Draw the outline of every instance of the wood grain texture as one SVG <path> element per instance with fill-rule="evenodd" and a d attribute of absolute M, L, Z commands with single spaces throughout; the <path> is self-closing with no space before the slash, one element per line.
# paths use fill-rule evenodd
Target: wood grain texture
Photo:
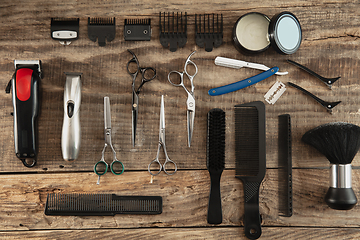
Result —
<path fill-rule="evenodd" d="M 88 230 L 62 230 L 28 231 L 0 232 L 0 237 L 5 240 L 10 239 L 95 239 L 113 239 L 121 237 L 123 239 L 173 239 L 175 240 L 180 238 L 185 239 L 247 239 L 243 234 L 242 228 L 218 227 L 206 228 L 187 228 L 171 229 L 167 228 L 163 229 L 110 229 Z M 295 229 L 284 227 L 264 227 L 261 239 L 325 239 L 358 239 L 360 236 L 360 230 L 351 228 L 347 229 L 325 228 L 295 228 Z"/>
<path fill-rule="evenodd" d="M 210 179 L 207 171 L 180 171 L 171 177 L 162 175 L 152 178 L 152 184 L 150 174 L 143 172 L 128 172 L 120 176 L 106 174 L 102 177 L 100 185 L 96 185 L 97 176 L 92 173 L 76 173 L 1 175 L 0 198 L 0 219 L 0 230 L 43 230 L 68 229 L 127 228 L 139 228 L 160 227 L 164 228 L 191 227 L 212 227 L 206 221 Z M 328 187 L 328 170 L 311 170 L 293 169 L 293 197 L 294 215 L 289 218 L 279 216 L 278 183 L 277 170 L 272 169 L 267 171 L 265 179 L 260 188 L 260 211 L 263 221 L 262 225 L 267 227 L 286 226 L 291 227 L 359 227 L 359 213 L 360 209 L 358 205 L 350 211 L 337 211 L 329 208 L 323 200 Z M 114 193 L 120 195 L 154 195 L 163 197 L 163 213 L 159 215 L 128 215 L 80 217 L 74 216 L 47 216 L 43 214 L 47 193 Z M 234 177 L 235 173 L 233 170 L 226 170 L 223 174 L 221 181 L 221 187 L 223 222 L 218 227 L 237 227 L 242 226 L 243 206 L 243 190 L 241 181 Z M 359 193 L 359 186 L 360 170 L 353 170 L 354 193 Z"/>
<path fill-rule="evenodd" d="M 334 121 L 344 121 L 360 124 L 357 73 L 359 66 L 358 40 L 359 32 L 357 23 L 360 19 L 358 2 L 326 1 L 296 2 L 290 1 L 266 1 L 259 5 L 250 1 L 240 3 L 232 2 L 206 2 L 206 8 L 202 2 L 191 3 L 187 1 L 174 5 L 175 1 L 162 2 L 104 1 L 98 3 L 90 1 L 64 1 L 60 4 L 50 1 L 37 0 L 25 5 L 15 1 L 1 1 L 1 31 L 0 62 L 1 83 L 5 87 L 13 72 L 13 59 L 39 59 L 43 60 L 42 100 L 41 115 L 39 119 L 39 150 L 38 165 L 32 169 L 27 169 L 15 158 L 13 143 L 12 105 L 10 95 L 1 94 L 0 99 L 3 105 L 1 116 L 1 152 L 4 161 L 0 166 L 1 172 L 36 171 L 92 171 L 92 167 L 99 159 L 103 143 L 103 128 L 102 97 L 109 96 L 112 104 L 113 142 L 121 160 L 128 170 L 145 170 L 149 161 L 155 156 L 158 133 L 160 95 L 165 94 L 167 142 L 170 157 L 178 163 L 179 169 L 205 169 L 206 115 L 211 108 L 220 107 L 227 112 L 227 131 L 226 168 L 234 168 L 234 123 L 233 108 L 235 104 L 259 100 L 263 100 L 263 96 L 276 80 L 291 81 L 302 86 L 322 98 L 329 101 L 342 100 L 341 104 L 334 109 L 334 114 L 330 115 L 317 103 L 297 90 L 290 87 L 274 106 L 267 105 L 267 167 L 277 167 L 277 115 L 285 113 L 291 114 L 293 123 L 293 166 L 298 167 L 325 167 L 329 164 L 322 155 L 300 141 L 301 136 L 308 130 L 323 123 Z M 303 42 L 298 52 L 290 56 L 282 56 L 271 50 L 256 56 L 245 56 L 235 51 L 231 41 L 231 29 L 237 18 L 247 12 L 258 11 L 271 16 L 285 10 L 295 13 L 301 22 L 303 30 Z M 82 142 L 80 157 L 73 164 L 62 161 L 60 141 L 63 113 L 63 88 L 65 80 L 64 71 L 83 72 L 83 85 L 81 110 Z M 262 63 L 269 66 L 279 65 L 281 71 L 289 71 L 289 75 L 270 78 L 255 85 L 237 92 L 217 97 L 208 96 L 207 89 L 243 79 L 260 72 L 252 69 L 238 70 L 215 66 L 213 62 L 217 55 Z M 193 144 L 191 148 L 186 147 L 186 94 L 182 89 L 171 86 L 167 81 L 167 73 L 172 70 L 181 70 L 187 56 L 193 50 L 198 50 L 193 59 L 200 69 L 195 79 L 196 114 Z M 145 85 L 141 94 L 136 147 L 131 147 L 131 79 L 125 68 L 130 56 L 127 52 L 128 47 L 136 53 L 142 66 L 154 66 L 159 74 L 156 80 Z M 209 54 L 195 45 L 194 34 L 194 14 L 199 13 L 196 6 L 201 6 L 204 12 L 210 11 L 224 13 L 224 44 Z M 158 11 L 187 11 L 189 15 L 188 42 L 184 48 L 172 53 L 159 44 Z M 115 40 L 102 49 L 87 38 L 87 16 L 115 16 L 117 20 L 117 32 Z M 65 47 L 50 38 L 50 17 L 80 17 L 80 39 Z M 150 17 L 152 21 L 152 40 L 148 42 L 124 42 L 122 32 L 124 18 Z M 325 76 L 331 77 L 342 76 L 331 92 L 322 82 L 283 61 L 288 58 L 297 61 Z M 358 167 L 360 157 L 356 157 L 353 164 Z"/>

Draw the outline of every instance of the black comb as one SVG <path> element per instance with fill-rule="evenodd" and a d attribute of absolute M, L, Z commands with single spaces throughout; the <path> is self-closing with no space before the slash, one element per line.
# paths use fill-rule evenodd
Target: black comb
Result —
<path fill-rule="evenodd" d="M 280 216 L 291 217 L 293 213 L 292 202 L 292 146 L 291 123 L 291 118 L 289 114 L 285 114 L 278 116 L 279 120 L 278 129 L 278 152 L 279 174 L 279 179 L 278 183 L 279 191 L 279 210 Z"/>
<path fill-rule="evenodd" d="M 250 239 L 258 239 L 261 235 L 261 217 L 259 211 L 259 187 L 265 175 L 266 167 L 266 144 L 265 121 L 265 106 L 263 102 L 258 101 L 245 104 L 237 105 L 235 107 L 235 144 L 236 166 L 235 177 L 241 179 L 243 183 L 245 200 L 244 205 L 244 228 L 246 237 Z"/>
<path fill-rule="evenodd" d="M 115 24 L 115 17 L 113 18 L 90 18 L 89 16 L 88 21 L 88 36 L 91 41 L 96 42 L 97 39 L 98 41 L 99 46 L 105 46 L 106 44 L 106 40 L 110 43 L 113 39 L 114 41 L 116 31 Z"/>
<path fill-rule="evenodd" d="M 162 197 L 158 196 L 120 196 L 113 194 L 81 194 L 75 193 L 71 194 L 51 193 L 47 195 L 47 199 L 45 207 L 45 215 L 72 216 L 113 216 L 116 214 L 162 214 Z"/>
<path fill-rule="evenodd" d="M 151 39 L 151 20 L 150 18 L 148 19 L 125 19 L 124 24 L 124 39 L 127 41 L 150 41 Z"/>
<path fill-rule="evenodd" d="M 182 12 L 180 13 L 167 13 L 167 16 L 164 11 L 163 16 L 161 12 L 159 14 L 160 40 L 161 45 L 167 49 L 168 45 L 171 52 L 175 52 L 179 46 L 179 48 L 184 47 L 187 41 L 187 13 L 183 16 Z"/>
<path fill-rule="evenodd" d="M 216 108 L 209 111 L 208 114 L 207 149 L 207 168 L 210 174 L 211 182 L 210 192 L 209 199 L 207 221 L 211 224 L 218 224 L 222 223 L 222 209 L 221 204 L 220 183 L 221 175 L 225 167 L 225 111 Z"/>
<path fill-rule="evenodd" d="M 223 36 L 223 15 L 221 14 L 219 19 L 219 14 L 209 14 L 199 15 L 195 14 L 195 37 L 196 43 L 200 48 L 205 47 L 205 51 L 210 52 L 212 51 L 213 47 L 218 47 L 222 44 Z"/>

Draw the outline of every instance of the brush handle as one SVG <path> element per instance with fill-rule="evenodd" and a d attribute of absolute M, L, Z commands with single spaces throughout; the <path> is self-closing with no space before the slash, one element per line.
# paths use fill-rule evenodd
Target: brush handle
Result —
<path fill-rule="evenodd" d="M 218 224 L 222 223 L 222 210 L 221 201 L 220 184 L 220 180 L 222 172 L 222 170 L 219 174 L 218 172 L 215 173 L 210 171 L 210 176 L 211 180 L 210 193 L 209 199 L 208 210 L 207 220 L 209 224 Z"/>
<path fill-rule="evenodd" d="M 259 191 L 260 183 L 258 182 L 251 182 L 245 181 L 244 184 L 244 195 L 245 199 L 244 214 L 244 229 L 246 237 L 250 239 L 258 239 L 261 235 L 262 231 L 261 230 L 261 217 L 259 211 Z"/>

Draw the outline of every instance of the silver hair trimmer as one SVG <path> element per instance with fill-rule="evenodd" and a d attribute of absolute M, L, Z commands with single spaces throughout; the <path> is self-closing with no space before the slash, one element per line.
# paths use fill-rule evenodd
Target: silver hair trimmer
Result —
<path fill-rule="evenodd" d="M 78 158 L 81 141 L 80 111 L 81 97 L 81 77 L 82 73 L 66 73 L 66 81 L 64 91 L 64 117 L 62 131 L 61 145 L 62 149 L 62 153 L 64 160 L 68 161 L 72 161 Z"/>

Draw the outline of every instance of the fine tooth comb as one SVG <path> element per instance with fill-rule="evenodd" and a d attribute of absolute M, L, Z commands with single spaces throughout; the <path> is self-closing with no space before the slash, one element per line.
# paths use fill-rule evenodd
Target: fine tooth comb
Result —
<path fill-rule="evenodd" d="M 221 204 L 220 183 L 221 175 L 225 167 L 225 112 L 220 109 L 216 108 L 208 111 L 208 118 L 207 141 L 207 168 L 210 175 L 211 183 L 209 199 L 207 220 L 209 224 L 218 224 L 222 223 L 222 209 Z"/>
<path fill-rule="evenodd" d="M 47 194 L 47 199 L 45 207 L 45 215 L 70 216 L 113 216 L 116 214 L 144 214 L 148 215 L 153 214 L 162 214 L 162 197 L 158 196 L 120 196 L 113 194 L 82 194 L 74 193 L 70 194 L 54 193 Z"/>
<path fill-rule="evenodd" d="M 261 217 L 259 211 L 259 187 L 265 175 L 266 167 L 266 143 L 265 120 L 265 106 L 263 102 L 258 101 L 235 106 L 235 152 L 236 160 L 235 177 L 241 179 L 243 183 L 245 203 L 244 204 L 244 228 L 246 237 L 250 239 L 256 239 L 260 237 L 262 232 L 261 227 Z"/>
<path fill-rule="evenodd" d="M 164 11 L 163 16 L 161 12 L 159 14 L 160 40 L 163 47 L 169 47 L 171 52 L 175 52 L 179 46 L 179 48 L 184 47 L 187 41 L 187 13 L 183 16 L 182 12 L 180 13 L 167 13 L 167 16 Z"/>
<path fill-rule="evenodd" d="M 279 174 L 279 179 L 278 183 L 279 191 L 279 210 L 280 216 L 291 217 L 293 213 L 292 198 L 292 145 L 291 122 L 291 118 L 289 114 L 278 115 L 279 120 L 278 127 L 278 152 Z"/>
<path fill-rule="evenodd" d="M 67 45 L 71 44 L 71 41 L 77 40 L 79 35 L 79 18 L 51 18 L 51 38 L 55 40 L 57 40 L 63 45 Z"/>
<path fill-rule="evenodd" d="M 115 17 L 113 18 L 90 18 L 89 16 L 88 21 L 88 36 L 91 41 L 96 42 L 97 39 L 98 41 L 99 46 L 104 46 L 106 45 L 106 40 L 108 41 L 107 42 L 111 42 L 115 37 L 116 30 L 115 25 Z"/>
<path fill-rule="evenodd" d="M 218 47 L 222 44 L 223 38 L 223 15 L 221 14 L 219 19 L 219 14 L 209 14 L 199 15 L 195 14 L 195 36 L 196 44 L 201 48 L 205 47 L 205 51 L 210 52 L 213 50 L 213 47 Z"/>
<path fill-rule="evenodd" d="M 330 91 L 332 89 L 332 85 L 339 79 L 340 79 L 340 77 L 332 78 L 326 78 L 322 76 L 321 76 L 308 68 L 296 62 L 291 60 L 287 60 L 287 62 L 296 66 L 312 75 L 320 80 L 329 87 Z"/>
<path fill-rule="evenodd" d="M 295 88 L 296 88 L 312 98 L 322 105 L 323 107 L 327 109 L 329 113 L 332 113 L 332 109 L 340 103 L 341 103 L 341 101 L 333 102 L 327 102 L 317 97 L 313 94 L 304 89 L 297 85 L 293 83 L 289 82 L 288 83 L 289 85 Z"/>
<path fill-rule="evenodd" d="M 150 41 L 151 39 L 151 20 L 150 18 L 148 19 L 125 19 L 124 24 L 124 40 L 129 41 Z"/>

